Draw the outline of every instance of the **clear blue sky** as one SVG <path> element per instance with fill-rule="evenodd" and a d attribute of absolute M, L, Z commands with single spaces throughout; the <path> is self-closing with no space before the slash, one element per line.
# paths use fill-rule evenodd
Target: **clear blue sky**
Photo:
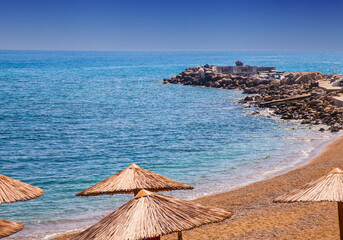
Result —
<path fill-rule="evenodd" d="M 260 50 L 343 51 L 343 0 L 225 0 L 192 0 L 124 0 L 120 1 L 112 0 L 0 0 L 0 49 L 85 50 Z"/>

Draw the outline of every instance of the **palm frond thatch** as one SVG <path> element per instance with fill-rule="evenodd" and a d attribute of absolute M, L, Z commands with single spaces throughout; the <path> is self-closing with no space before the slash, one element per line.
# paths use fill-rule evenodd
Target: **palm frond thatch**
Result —
<path fill-rule="evenodd" d="M 0 238 L 2 238 L 13 234 L 23 229 L 24 225 L 22 223 L 12 222 L 6 220 L 0 219 Z"/>
<path fill-rule="evenodd" d="M 123 194 L 136 193 L 142 189 L 146 189 L 152 191 L 166 191 L 188 189 L 193 189 L 193 187 L 152 172 L 145 169 L 141 168 L 134 163 L 127 168 L 112 176 L 94 185 L 83 191 L 76 194 L 76 196 L 91 196 L 104 195 Z"/>
<path fill-rule="evenodd" d="M 141 190 L 134 198 L 112 213 L 108 215 L 99 222 L 73 238 L 73 240 L 115 240 L 131 240 L 151 238 L 177 232 L 188 230 L 207 224 L 221 221 L 230 217 L 233 213 L 217 208 L 207 207 L 187 201 L 159 194 L 155 194 L 145 190 Z"/>
<path fill-rule="evenodd" d="M 276 202 L 306 202 L 310 201 L 317 202 L 326 201 L 339 202 L 343 202 L 343 171 L 337 168 L 332 170 L 329 174 L 319 179 L 309 183 L 299 189 L 292 190 L 292 191 L 284 195 L 279 197 L 274 200 Z"/>
<path fill-rule="evenodd" d="M 37 197 L 41 196 L 45 193 L 44 192 L 41 188 L 36 187 L 20 181 L 9 177 L 4 175 L 0 175 L 0 204 L 5 203 L 9 203 L 17 201 L 24 201 L 36 198 Z"/>

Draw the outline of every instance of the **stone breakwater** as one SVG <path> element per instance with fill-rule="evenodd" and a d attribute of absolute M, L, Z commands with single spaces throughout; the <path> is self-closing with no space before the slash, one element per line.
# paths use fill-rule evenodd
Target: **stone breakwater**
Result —
<path fill-rule="evenodd" d="M 265 108 L 266 107 L 273 109 L 273 114 L 280 115 L 282 119 L 288 119 L 301 120 L 301 124 L 319 124 L 326 125 L 328 128 L 321 128 L 320 131 L 327 131 L 337 132 L 343 129 L 343 109 L 335 106 L 332 100 L 333 96 L 337 95 L 337 92 L 327 92 L 319 87 L 318 80 L 332 81 L 338 78 L 334 75 L 325 75 L 319 72 L 307 72 L 285 73 L 282 79 L 276 79 L 272 77 L 261 77 L 257 75 L 245 76 L 229 73 L 219 73 L 214 65 L 206 65 L 190 68 L 169 79 L 164 79 L 163 83 L 190 85 L 226 89 L 232 89 L 243 90 L 243 94 L 250 94 L 239 102 L 254 106 Z"/>

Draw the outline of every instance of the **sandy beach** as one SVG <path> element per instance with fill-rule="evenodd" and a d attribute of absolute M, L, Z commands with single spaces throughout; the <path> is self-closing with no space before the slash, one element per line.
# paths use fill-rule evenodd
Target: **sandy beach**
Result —
<path fill-rule="evenodd" d="M 273 199 L 282 194 L 290 190 L 301 186 L 326 174 L 335 167 L 343 168 L 343 135 L 338 139 L 331 143 L 316 157 L 307 164 L 285 174 L 263 181 L 257 182 L 235 190 L 194 200 L 196 202 L 205 205 L 213 206 L 233 211 L 233 216 L 229 219 L 221 223 L 206 226 L 183 233 L 184 239 L 338 239 L 339 234 L 337 210 L 337 204 L 325 202 L 321 203 L 273 203 Z M 54 238 L 54 240 L 63 240 L 70 239 L 74 234 Z M 176 233 L 162 238 L 166 240 L 173 239 L 177 239 Z"/>

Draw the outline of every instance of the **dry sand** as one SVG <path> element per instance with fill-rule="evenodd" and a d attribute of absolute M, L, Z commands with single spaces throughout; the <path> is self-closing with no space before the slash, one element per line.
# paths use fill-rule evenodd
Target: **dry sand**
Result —
<path fill-rule="evenodd" d="M 329 144 L 321 154 L 305 165 L 289 172 L 271 179 L 254 183 L 242 188 L 235 190 L 194 200 L 196 202 L 205 205 L 213 206 L 229 210 L 233 212 L 233 216 L 229 219 L 221 223 L 204 226 L 190 231 L 183 232 L 184 239 L 282 239 L 339 239 L 339 234 L 337 208 L 337 204 L 328 202 L 318 203 L 273 203 L 273 199 L 282 194 L 290 190 L 301 186 L 326 174 L 336 167 L 343 169 L 343 137 Z M 176 234 L 172 234 L 161 238 L 164 240 L 178 239 Z M 70 239 L 72 235 L 64 235 L 53 240 L 65 240 Z"/>

